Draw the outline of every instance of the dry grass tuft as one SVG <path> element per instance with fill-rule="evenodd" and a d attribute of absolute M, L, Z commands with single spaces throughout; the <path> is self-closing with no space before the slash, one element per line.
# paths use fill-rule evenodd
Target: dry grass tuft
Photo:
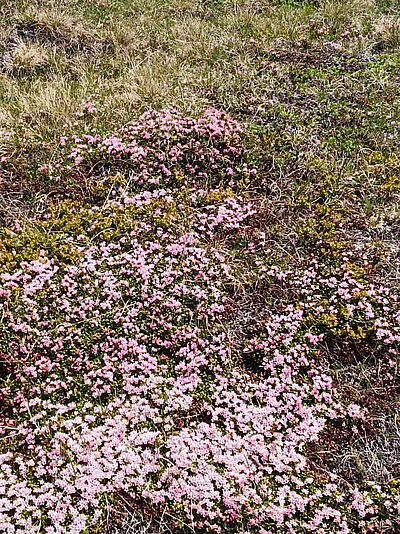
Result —
<path fill-rule="evenodd" d="M 400 428 L 398 418 L 395 417 L 390 419 L 383 418 L 376 422 L 377 428 L 376 433 L 372 436 L 361 437 L 349 446 L 341 448 L 336 458 L 336 470 L 337 474 L 348 480 L 359 482 L 365 480 L 380 484 L 384 484 L 391 480 L 400 479 Z"/>
<path fill-rule="evenodd" d="M 374 35 L 376 42 L 374 46 L 376 50 L 380 51 L 389 50 L 395 50 L 400 48 L 400 21 L 399 17 L 396 17 L 387 15 L 377 20 L 374 26 Z"/>
<path fill-rule="evenodd" d="M 28 43 L 20 39 L 15 41 L 13 48 L 9 47 L 7 51 L 3 53 L 2 64 L 5 73 L 13 77 L 17 77 L 29 75 L 32 76 L 39 74 L 44 71 L 49 64 L 50 55 L 47 49 L 42 45 L 34 43 Z"/>

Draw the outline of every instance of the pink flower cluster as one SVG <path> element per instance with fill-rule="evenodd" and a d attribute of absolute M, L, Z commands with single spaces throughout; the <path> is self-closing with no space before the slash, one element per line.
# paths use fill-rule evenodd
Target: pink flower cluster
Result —
<path fill-rule="evenodd" d="M 106 170 L 110 172 L 120 171 L 128 174 L 133 184 L 153 186 L 158 185 L 186 184 L 188 180 L 194 178 L 198 181 L 219 183 L 225 177 L 234 183 L 234 178 L 256 172 L 242 163 L 242 146 L 241 137 L 243 130 L 240 124 L 219 111 L 211 108 L 206 110 L 199 119 L 188 118 L 175 110 L 164 112 L 147 112 L 136 121 L 110 135 L 88 134 L 74 135 L 70 138 L 63 136 L 59 142 L 73 167 L 87 173 L 100 174 Z"/>
<path fill-rule="evenodd" d="M 72 264 L 62 264 L 42 253 L 37 260 L 22 263 L 17 270 L 0 276 L 0 325 L 1 374 L 6 378 L 1 385 L 0 446 L 0 533 L 84 533 L 100 523 L 112 497 L 125 495 L 135 508 L 143 506 L 171 519 L 170 530 L 185 531 L 254 533 L 297 532 L 342 533 L 377 531 L 385 524 L 395 528 L 400 509 L 400 498 L 384 487 L 343 487 L 331 472 L 321 481 L 310 468 L 306 451 L 332 422 L 351 425 L 363 418 L 363 409 L 337 398 L 333 380 L 320 355 L 322 343 L 330 336 L 353 331 L 359 323 L 367 327 L 380 349 L 393 379 L 398 359 L 399 317 L 396 304 L 389 291 L 357 276 L 346 258 L 335 268 L 313 259 L 307 268 L 288 271 L 268 266 L 268 259 L 255 253 L 255 274 L 267 293 L 278 285 L 286 297 L 276 306 L 266 306 L 262 328 L 249 339 L 231 329 L 229 319 L 232 313 L 229 289 L 241 272 L 242 257 L 222 238 L 245 229 L 256 208 L 241 197 L 220 189 L 150 189 L 122 195 L 89 212 L 94 224 L 69 239 L 78 259 Z M 146 114 L 143 128 L 137 123 L 125 134 L 131 139 L 148 134 L 156 150 L 174 145 L 176 138 L 187 140 L 179 165 L 186 165 L 192 145 L 196 154 L 192 162 L 194 176 L 201 166 L 196 143 L 203 134 L 211 145 L 201 149 L 206 154 L 240 131 L 231 121 L 209 111 L 198 123 L 172 114 Z M 130 231 L 108 238 L 97 229 L 99 210 L 111 220 L 133 207 L 142 215 Z M 116 159 L 141 162 L 130 155 L 98 139 L 91 144 Z M 184 213 L 171 209 L 181 193 L 186 195 Z M 215 170 L 225 169 L 227 155 L 219 149 Z M 121 146 L 127 146 L 127 137 L 120 136 Z M 169 227 L 160 223 L 169 214 Z M 148 176 L 157 176 L 157 165 Z"/>

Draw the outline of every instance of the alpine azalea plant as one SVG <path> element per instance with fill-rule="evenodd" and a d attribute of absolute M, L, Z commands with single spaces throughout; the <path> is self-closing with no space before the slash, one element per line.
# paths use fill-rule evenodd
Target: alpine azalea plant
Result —
<path fill-rule="evenodd" d="M 100 528 L 113 503 L 122 498 L 131 508 L 156 517 L 164 516 L 172 532 L 305 533 L 397 532 L 400 509 L 400 496 L 390 487 L 345 484 L 333 471 L 318 472 L 309 460 L 309 452 L 327 429 L 338 427 L 361 427 L 367 409 L 338 396 L 336 383 L 323 357 L 323 344 L 335 336 L 357 336 L 361 324 L 381 356 L 381 368 L 389 381 L 397 381 L 400 317 L 396 301 L 389 291 L 359 276 L 350 258 L 344 255 L 334 268 L 315 257 L 306 268 L 287 269 L 271 266 L 264 252 L 254 252 L 254 275 L 266 292 L 279 284 L 285 297 L 278 306 L 265 304 L 263 325 L 251 336 L 231 329 L 231 316 L 238 312 L 230 294 L 243 268 L 240 233 L 251 222 L 257 207 L 231 188 L 254 172 L 244 164 L 240 125 L 215 110 L 209 110 L 199 119 L 188 119 L 175 112 L 145 114 L 140 120 L 108 138 L 98 135 L 61 140 L 70 160 L 70 172 L 124 173 L 127 185 L 113 198 L 86 211 L 86 225 L 79 234 L 65 235 L 73 261 L 63 261 L 44 250 L 0 277 L 1 348 L 0 532 L 61 534 L 93 532 Z"/>
<path fill-rule="evenodd" d="M 156 187 L 161 184 L 169 186 L 186 184 L 191 180 L 207 183 L 219 183 L 222 178 L 230 178 L 232 186 L 238 176 L 255 174 L 255 170 L 240 162 L 243 152 L 242 136 L 244 132 L 242 125 L 213 108 L 205 110 L 201 118 L 195 119 L 186 117 L 176 110 L 170 110 L 162 113 L 153 111 L 144 113 L 138 120 L 109 135 L 102 135 L 98 133 L 83 133 L 79 135 L 65 135 L 60 138 L 60 145 L 66 159 L 61 168 L 69 172 L 78 171 L 86 176 L 118 170 L 127 172 L 131 186 L 136 185 L 148 189 Z"/>

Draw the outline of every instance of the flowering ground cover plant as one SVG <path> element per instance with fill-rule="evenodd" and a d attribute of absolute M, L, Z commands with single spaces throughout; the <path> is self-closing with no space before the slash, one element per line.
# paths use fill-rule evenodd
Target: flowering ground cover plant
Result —
<path fill-rule="evenodd" d="M 258 232 L 250 243 L 243 238 L 258 215 L 258 206 L 246 194 L 244 186 L 255 173 L 246 163 L 240 124 L 215 110 L 208 110 L 198 119 L 189 119 L 175 112 L 145 114 L 140 120 L 110 136 L 82 134 L 61 140 L 71 174 L 88 173 L 93 181 L 116 175 L 111 193 L 94 205 L 65 203 L 36 225 L 33 249 L 24 245 L 32 230 L 24 227 L 3 243 L 0 292 L 1 340 L 0 532 L 86 533 L 106 531 L 120 504 L 171 532 L 300 533 L 398 532 L 400 498 L 395 480 L 382 486 L 370 481 L 346 481 L 329 465 L 317 465 L 312 454 L 320 446 L 330 446 L 325 434 L 364 433 L 369 407 L 362 397 L 345 397 L 327 347 L 334 343 L 376 369 L 378 379 L 397 392 L 399 385 L 400 310 L 393 292 L 370 279 L 368 259 L 359 253 L 316 254 L 295 265 L 275 265 Z M 239 284 L 258 284 L 265 296 L 260 317 L 248 328 L 235 328 L 234 317 L 240 315 L 240 302 L 232 297 Z M 64 168 L 54 165 L 45 172 L 57 173 Z M 268 300 L 275 291 L 280 298 Z M 15 258 L 18 239 L 21 250 Z M 46 238 L 53 231 L 56 240 Z"/>
<path fill-rule="evenodd" d="M 177 110 L 171 110 L 161 113 L 153 111 L 144 113 L 139 119 L 109 135 L 101 135 L 97 133 L 83 133 L 79 135 L 63 135 L 60 139 L 60 145 L 66 158 L 64 164 L 42 171 L 80 171 L 84 176 L 97 175 L 109 170 L 128 172 L 130 187 L 138 186 L 150 189 L 158 186 L 185 185 L 189 179 L 199 180 L 210 185 L 226 177 L 231 178 L 231 185 L 235 184 L 234 177 L 254 174 L 255 170 L 240 164 L 243 149 L 241 137 L 244 133 L 243 127 L 237 122 L 216 109 L 210 107 L 197 119 L 184 116 Z"/>

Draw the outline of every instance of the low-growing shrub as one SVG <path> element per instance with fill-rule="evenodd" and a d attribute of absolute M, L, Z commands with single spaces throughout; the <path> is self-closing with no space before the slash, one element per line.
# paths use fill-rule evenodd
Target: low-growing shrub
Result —
<path fill-rule="evenodd" d="M 63 232 L 69 255 L 57 254 L 56 244 L 38 236 L 28 259 L 21 246 L 11 262 L 12 240 L 5 241 L 4 257 L 10 267 L 2 270 L 0 292 L 1 412 L 0 461 L 0 530 L 5 532 L 86 533 L 100 526 L 118 498 L 143 514 L 165 517 L 170 531 L 259 533 L 292 532 L 378 532 L 398 528 L 400 500 L 394 484 L 383 488 L 366 482 L 359 487 L 344 483 L 333 472 L 317 473 L 309 462 L 308 449 L 333 427 L 361 429 L 366 410 L 342 396 L 322 354 L 323 343 L 333 337 L 373 338 L 387 381 L 398 380 L 399 309 L 389 290 L 370 283 L 367 269 L 357 269 L 350 257 L 336 255 L 335 264 L 317 257 L 306 266 L 289 269 L 269 265 L 268 255 L 234 238 L 251 222 L 257 208 L 237 193 L 221 187 L 221 172 L 233 179 L 243 171 L 226 165 L 236 154 L 221 148 L 233 123 L 219 115 L 217 128 L 211 134 L 209 118 L 204 119 L 207 133 L 200 140 L 192 121 L 179 117 L 180 139 L 186 138 L 178 166 L 189 178 L 181 190 L 172 178 L 178 167 L 164 163 L 171 175 L 160 170 L 163 163 L 144 168 L 132 147 L 126 152 L 127 140 L 114 142 L 110 151 L 102 137 L 80 148 L 70 172 L 105 161 L 102 173 L 118 170 L 125 173 L 126 187 L 121 186 L 113 197 L 96 206 L 67 205 L 36 226 L 37 235 Z M 264 292 L 280 284 L 283 297 L 276 305 L 265 304 L 263 323 L 251 337 L 230 330 L 230 317 L 239 311 L 231 292 L 246 267 L 243 256 L 253 258 L 255 278 Z M 171 115 L 145 115 L 145 128 L 137 124 L 128 136 L 142 134 L 155 119 L 150 137 L 163 151 L 177 140 L 169 127 Z M 15 232 L 22 244 L 30 227 Z M 239 126 L 235 126 L 237 151 L 241 154 Z M 193 147 L 197 159 L 188 159 Z"/>

